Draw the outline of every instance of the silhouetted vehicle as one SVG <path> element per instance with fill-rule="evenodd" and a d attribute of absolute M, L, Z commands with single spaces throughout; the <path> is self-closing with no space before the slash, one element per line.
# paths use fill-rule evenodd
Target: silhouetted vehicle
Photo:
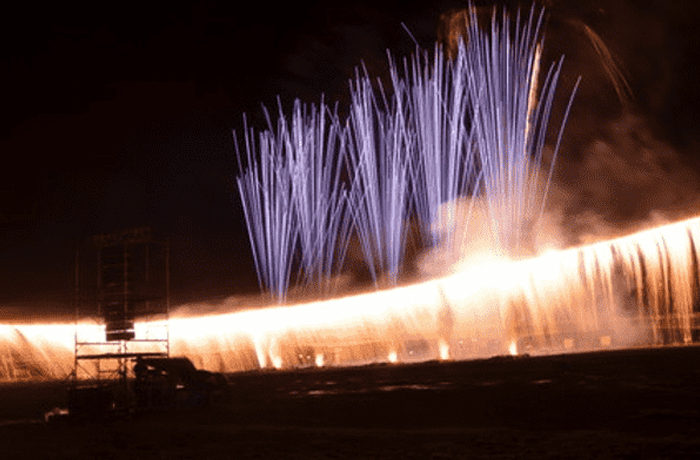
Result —
<path fill-rule="evenodd" d="M 137 357 L 133 369 L 134 379 L 125 381 L 82 382 L 69 389 L 68 412 L 71 418 L 94 419 L 126 415 L 137 412 L 204 407 L 212 405 L 222 401 L 227 387 L 227 382 L 223 374 L 196 369 L 192 362 L 184 357 Z"/>
<path fill-rule="evenodd" d="M 160 409 L 194 407 L 201 407 L 213 404 L 222 399 L 226 385 L 226 380 L 222 374 L 196 369 L 192 362 L 184 357 L 169 358 L 160 357 L 156 358 L 138 358 L 134 367 L 134 391 L 137 407 L 143 409 Z"/>

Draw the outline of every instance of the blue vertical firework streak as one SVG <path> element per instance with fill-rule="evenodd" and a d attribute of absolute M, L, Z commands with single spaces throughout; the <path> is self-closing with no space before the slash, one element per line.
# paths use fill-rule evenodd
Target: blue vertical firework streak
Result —
<path fill-rule="evenodd" d="M 440 209 L 462 198 L 480 198 L 485 204 L 490 236 L 498 252 L 513 255 L 533 252 L 533 236 L 543 212 L 554 160 L 543 172 L 542 159 L 553 99 L 562 61 L 553 64 L 538 85 L 544 12 L 533 8 L 524 19 L 494 10 L 490 26 L 482 31 L 473 8 L 467 19 L 467 35 L 452 60 L 437 46 L 432 58 L 419 50 L 400 72 L 393 60 L 389 59 L 391 88 L 387 89 L 359 70 L 350 84 L 351 101 L 348 120 L 342 121 L 323 104 L 307 107 L 296 101 L 289 124 L 280 108 L 276 131 L 270 121 L 257 146 L 251 141 L 255 133 L 246 131 L 245 141 L 247 164 L 238 181 L 261 286 L 279 301 L 284 301 L 292 277 L 327 293 L 329 280 L 341 270 L 346 249 L 353 239 L 357 241 L 374 284 L 396 285 L 403 269 L 410 219 L 415 218 L 424 246 L 454 245 L 458 217 Z M 573 97 L 572 92 L 553 152 L 555 158 L 562 129 Z M 293 267 L 298 267 L 298 276 L 289 276 Z"/>

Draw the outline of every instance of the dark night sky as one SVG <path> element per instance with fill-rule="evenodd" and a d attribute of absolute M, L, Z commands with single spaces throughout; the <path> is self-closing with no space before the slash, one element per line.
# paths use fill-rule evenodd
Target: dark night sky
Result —
<path fill-rule="evenodd" d="M 72 297 L 72 244 L 94 234 L 147 225 L 171 240 L 174 303 L 253 292 L 257 285 L 235 185 L 236 165 L 231 130 L 240 128 L 244 111 L 261 128 L 261 102 L 273 107 L 278 93 L 287 107 L 295 97 L 315 103 L 324 92 L 327 99 L 343 101 L 353 68 L 363 59 L 371 73 L 383 74 L 385 48 L 400 56 L 411 52 L 414 45 L 400 25 L 404 21 L 422 46 L 433 47 L 439 13 L 465 4 L 459 1 L 332 3 L 333 7 L 320 4 L 292 2 L 281 7 L 253 1 L 244 8 L 233 2 L 198 1 L 136 2 L 128 1 L 111 4 L 23 4 L 2 18 L 2 69 L 4 121 L 0 127 L 0 149 L 4 162 L 0 172 L 0 307 L 0 318 L 32 311 L 35 305 L 49 305 L 64 312 Z M 684 207 L 696 202 L 700 108 L 700 86 L 696 84 L 699 47 L 696 39 L 700 15 L 694 1 L 589 1 L 552 3 L 550 18 L 552 50 L 567 52 L 564 88 L 580 73 L 585 82 L 573 116 L 562 162 L 560 197 L 569 218 L 575 221 L 590 211 L 598 221 L 610 224 L 648 217 L 649 210 Z M 590 65 L 590 46 L 579 46 L 580 34 L 568 30 L 574 17 L 598 32 L 624 67 L 634 95 L 632 111 L 622 116 L 599 71 Z M 654 194 L 654 200 L 635 199 L 662 185 L 667 192 Z M 600 209 L 586 209 L 593 200 Z M 612 161 L 611 151 L 622 159 Z"/>

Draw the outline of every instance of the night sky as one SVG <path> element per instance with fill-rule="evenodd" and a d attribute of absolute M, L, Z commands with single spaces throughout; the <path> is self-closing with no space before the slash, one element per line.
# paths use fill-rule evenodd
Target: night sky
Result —
<path fill-rule="evenodd" d="M 20 4 L 3 17 L 2 61 L 3 113 L 0 148 L 4 162 L 0 171 L 0 320 L 41 311 L 69 312 L 72 293 L 72 247 L 94 234 L 147 226 L 171 242 L 173 300 L 175 304 L 257 292 L 257 283 L 235 183 L 237 166 L 231 130 L 241 130 L 243 112 L 255 127 L 264 128 L 261 104 L 275 108 L 277 94 L 287 108 L 296 97 L 312 104 L 324 93 L 327 100 L 347 101 L 347 82 L 362 60 L 373 75 L 385 74 L 385 49 L 397 56 L 408 55 L 416 46 L 400 24 L 405 23 L 421 47 L 432 48 L 440 14 L 465 2 L 332 2 L 333 7 L 304 1 L 283 4 L 188 1 L 136 2 L 129 1 L 110 4 Z M 566 226 L 592 232 L 598 227 L 614 227 L 663 215 L 693 214 L 698 200 L 700 89 L 697 80 L 699 10 L 694 1 L 588 0 L 580 2 L 551 2 L 548 39 L 551 54 L 567 53 L 561 87 L 567 92 L 578 74 L 584 78 L 561 154 L 554 199 Z M 602 37 L 627 77 L 633 97 L 627 111 L 623 110 L 598 66 L 592 48 L 574 24 L 584 23 Z"/>

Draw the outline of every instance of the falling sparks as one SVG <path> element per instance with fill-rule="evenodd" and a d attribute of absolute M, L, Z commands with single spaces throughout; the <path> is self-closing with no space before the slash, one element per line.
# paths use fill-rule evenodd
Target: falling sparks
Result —
<path fill-rule="evenodd" d="M 322 355 L 324 366 L 355 365 L 376 362 L 398 362 L 437 359 L 464 359 L 511 353 L 546 353 L 664 343 L 690 343 L 696 330 L 698 289 L 697 262 L 699 256 L 695 242 L 700 238 L 700 217 L 611 240 L 523 259 L 495 259 L 488 263 L 461 267 L 452 274 L 416 284 L 332 299 L 211 316 L 176 319 L 171 326 L 175 349 L 182 345 L 205 366 L 212 367 L 206 351 L 220 350 L 231 370 L 255 367 L 291 367 L 311 365 Z M 310 362 L 299 362 L 299 355 L 312 357 Z"/>
<path fill-rule="evenodd" d="M 697 339 L 700 294 L 698 284 L 700 218 L 695 218 L 611 240 L 519 260 L 500 260 L 465 268 L 441 278 L 381 291 L 286 306 L 277 306 L 205 316 L 174 317 L 169 321 L 172 353 L 189 357 L 200 367 L 231 372 L 259 368 L 279 369 L 309 366 L 345 366 L 384 362 L 390 363 L 486 357 L 501 354 L 532 354 L 660 344 L 685 344 Z M 0 380 L 66 377 L 72 366 L 75 325 L 71 324 L 0 325 Z M 105 332 L 93 324 L 79 324 L 78 334 L 97 337 Z M 144 329 L 158 324 L 136 323 Z"/>

